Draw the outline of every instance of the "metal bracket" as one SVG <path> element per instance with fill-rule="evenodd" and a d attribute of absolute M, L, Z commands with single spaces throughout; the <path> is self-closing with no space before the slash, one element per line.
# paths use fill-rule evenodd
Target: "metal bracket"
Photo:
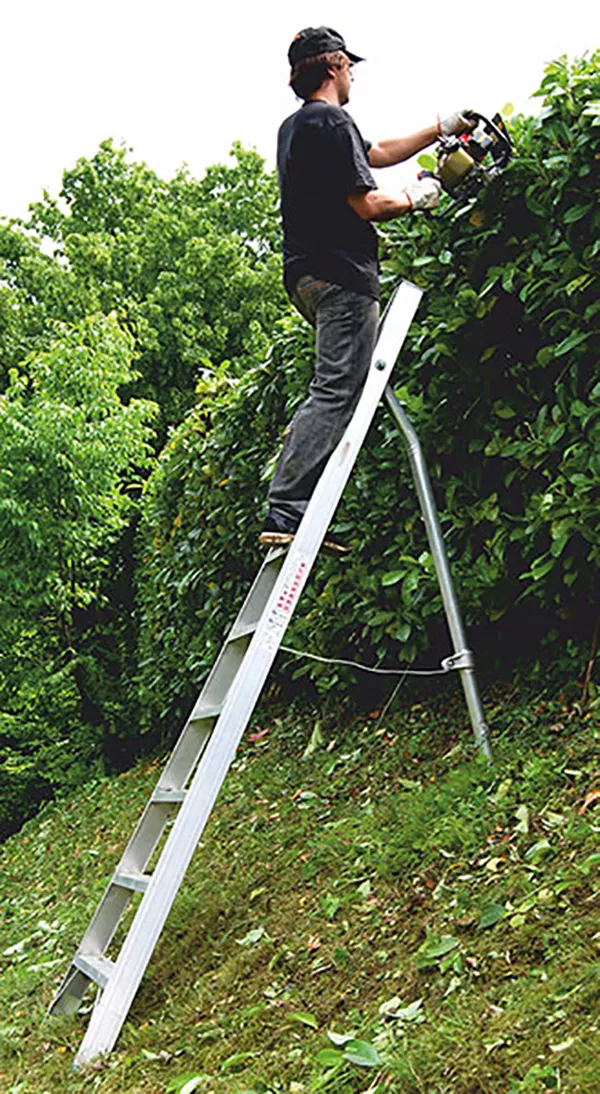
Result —
<path fill-rule="evenodd" d="M 464 649 L 442 660 L 441 664 L 444 671 L 448 671 L 474 668 L 475 662 L 473 652 L 467 649 Z"/>

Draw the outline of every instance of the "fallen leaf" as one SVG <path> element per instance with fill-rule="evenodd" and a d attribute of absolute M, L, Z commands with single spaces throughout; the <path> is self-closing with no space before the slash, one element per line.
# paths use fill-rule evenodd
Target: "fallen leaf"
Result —
<path fill-rule="evenodd" d="M 269 732 L 269 728 L 261 730 L 248 736 L 248 740 L 251 742 L 257 742 L 265 738 Z"/>
<path fill-rule="evenodd" d="M 413 1021 L 417 1015 L 422 1005 L 423 999 L 418 999 L 406 1006 L 402 1006 L 400 998 L 396 996 L 384 1003 L 379 1008 L 379 1013 L 383 1016 L 392 1019 L 404 1021 Z"/>
<path fill-rule="evenodd" d="M 501 1038 L 494 1042 L 484 1044 L 486 1055 L 489 1055 L 493 1051 L 504 1046 L 506 1042 L 503 1038 Z"/>
<path fill-rule="evenodd" d="M 579 811 L 579 815 L 583 815 L 596 801 L 600 800 L 600 789 L 596 789 L 589 792 L 586 796 L 583 804 Z"/>
<path fill-rule="evenodd" d="M 344 1059 L 358 1066 L 365 1067 L 378 1067 L 381 1063 L 381 1059 L 376 1049 L 371 1043 L 356 1039 L 350 1041 L 345 1045 L 343 1054 Z"/>
<path fill-rule="evenodd" d="M 480 918 L 478 925 L 478 930 L 482 930 L 491 927 L 500 921 L 506 915 L 506 910 L 504 906 L 494 903 L 489 903 L 481 907 Z"/>
<path fill-rule="evenodd" d="M 333 964 L 328 964 L 324 965 L 318 964 L 318 966 L 312 968 L 311 976 L 319 975 L 328 971 L 333 968 Z M 320 960 L 318 957 L 315 962 L 319 962 Z"/>
<path fill-rule="evenodd" d="M 287 1017 L 288 1022 L 292 1022 L 307 1026 L 313 1029 L 318 1029 L 318 1020 L 311 1012 L 291 1012 Z"/>
<path fill-rule="evenodd" d="M 575 1037 L 570 1037 L 566 1040 L 556 1045 L 550 1045 L 551 1051 L 555 1053 L 560 1053 L 566 1050 L 571 1047 L 575 1042 Z"/>
<path fill-rule="evenodd" d="M 265 927 L 258 927 L 251 930 L 241 939 L 236 939 L 236 943 L 241 946 L 247 947 L 255 944 L 263 938 L 266 934 Z"/>
<path fill-rule="evenodd" d="M 332 1043 L 337 1047 L 341 1047 L 354 1040 L 354 1034 L 339 1034 L 334 1031 L 328 1030 L 327 1035 Z"/>
<path fill-rule="evenodd" d="M 418 950 L 416 956 L 417 968 L 426 968 L 436 964 L 440 958 L 450 952 L 459 945 L 459 940 L 451 936 L 446 935 L 439 938 L 432 938 L 427 940 Z"/>
<path fill-rule="evenodd" d="M 327 1048 L 319 1051 L 315 1058 L 316 1062 L 323 1068 L 338 1067 L 340 1060 L 340 1053 L 334 1049 Z"/>
<path fill-rule="evenodd" d="M 495 873 L 506 860 L 504 857 L 492 857 L 485 864 L 485 868 Z"/>
<path fill-rule="evenodd" d="M 302 756 L 302 759 L 310 758 L 317 749 L 322 748 L 325 744 L 325 740 L 318 721 L 314 727 L 309 741 Z"/>
<path fill-rule="evenodd" d="M 528 834 L 529 830 L 529 808 L 525 805 L 521 805 L 517 810 L 515 815 L 518 822 L 516 826 L 515 831 L 525 834 Z"/>
<path fill-rule="evenodd" d="M 185 1082 L 185 1083 L 181 1088 L 179 1094 L 193 1094 L 193 1093 L 203 1081 L 203 1075 L 199 1075 L 193 1077 Z"/>

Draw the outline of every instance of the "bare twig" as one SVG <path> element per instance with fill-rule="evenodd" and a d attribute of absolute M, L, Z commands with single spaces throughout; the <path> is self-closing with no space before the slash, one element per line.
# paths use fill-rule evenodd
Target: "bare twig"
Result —
<path fill-rule="evenodd" d="M 587 701 L 594 668 L 595 660 L 598 647 L 598 642 L 600 626 L 600 616 L 597 617 L 594 630 L 588 663 L 584 679 L 582 695 L 582 702 L 586 703 Z"/>

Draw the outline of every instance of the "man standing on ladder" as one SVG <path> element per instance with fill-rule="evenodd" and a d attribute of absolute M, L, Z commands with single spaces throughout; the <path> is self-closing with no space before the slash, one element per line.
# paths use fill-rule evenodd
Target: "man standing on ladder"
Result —
<path fill-rule="evenodd" d="M 370 169 L 391 166 L 403 162 L 443 136 L 470 131 L 473 124 L 460 112 L 409 136 L 385 140 L 373 145 L 363 139 L 353 119 L 343 109 L 349 100 L 353 65 L 364 59 L 347 50 L 344 40 L 334 29 L 323 27 L 302 29 L 295 37 L 287 54 L 291 66 L 290 85 L 304 105 L 282 123 L 278 136 L 278 168 L 284 238 L 284 284 L 295 306 L 316 329 L 316 365 L 307 398 L 286 430 L 284 448 L 269 491 L 269 508 L 259 540 L 269 546 L 291 543 L 324 466 L 338 443 L 356 407 L 373 355 L 379 314 L 378 241 L 372 222 L 389 220 L 414 211 L 436 207 L 442 187 L 434 177 L 416 181 L 394 198 L 379 190 Z M 323 546 L 342 554 L 348 548 L 328 533 Z"/>

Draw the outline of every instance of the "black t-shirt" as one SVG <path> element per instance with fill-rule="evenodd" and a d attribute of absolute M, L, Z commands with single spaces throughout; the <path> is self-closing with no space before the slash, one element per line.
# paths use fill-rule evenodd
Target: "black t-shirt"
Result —
<path fill-rule="evenodd" d="M 307 273 L 377 299 L 379 291 L 376 232 L 370 222 L 361 219 L 351 208 L 347 201 L 348 194 L 376 189 L 367 158 L 370 145 L 364 141 L 354 121 L 341 107 L 318 101 L 309 101 L 283 122 L 278 135 L 278 165 L 284 238 L 284 280 L 290 293 L 300 277 Z"/>

